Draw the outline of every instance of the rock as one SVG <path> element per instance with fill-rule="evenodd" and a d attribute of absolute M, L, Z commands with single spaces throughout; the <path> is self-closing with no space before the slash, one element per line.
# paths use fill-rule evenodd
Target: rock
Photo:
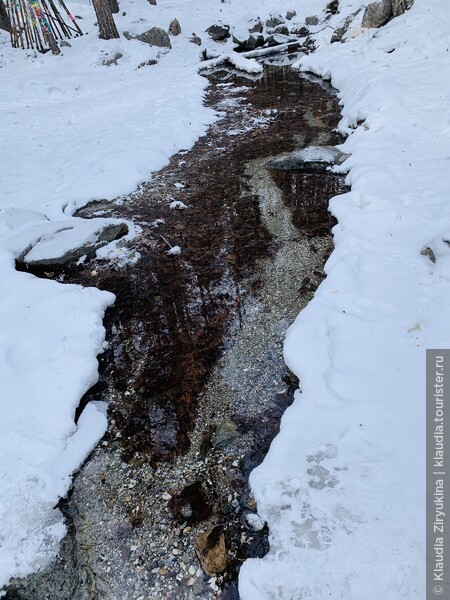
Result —
<path fill-rule="evenodd" d="M 326 9 L 326 13 L 330 15 L 334 15 L 339 13 L 339 0 L 333 0 L 327 5 Z"/>
<path fill-rule="evenodd" d="M 11 24 L 9 16 L 4 4 L 0 1 L 0 29 L 2 29 L 6 31 L 11 31 Z"/>
<path fill-rule="evenodd" d="M 237 44 L 240 50 L 252 50 L 264 44 L 264 39 L 261 33 L 263 29 L 263 25 L 258 16 L 250 19 L 243 19 L 237 23 L 233 30 L 233 42 Z"/>
<path fill-rule="evenodd" d="M 107 60 L 103 61 L 103 64 L 107 66 L 116 65 L 117 65 L 119 60 L 123 57 L 123 54 L 119 52 L 118 52 L 111 58 Z"/>
<path fill-rule="evenodd" d="M 287 26 L 285 25 L 279 25 L 274 28 L 270 29 L 267 30 L 267 33 L 271 35 L 276 34 L 280 34 L 288 36 L 289 34 L 289 30 Z"/>
<path fill-rule="evenodd" d="M 70 43 L 69 42 L 65 40 L 61 40 L 59 43 L 60 46 L 63 47 L 72 47 Z"/>
<path fill-rule="evenodd" d="M 305 18 L 305 24 L 311 26 L 315 26 L 319 24 L 319 19 L 318 17 L 314 15 L 315 16 L 310 16 Z"/>
<path fill-rule="evenodd" d="M 344 36 L 347 32 L 352 20 L 352 16 L 348 16 L 350 17 L 347 17 L 342 25 L 336 28 L 331 37 L 330 42 L 331 43 L 341 42 L 342 41 Z"/>
<path fill-rule="evenodd" d="M 157 0 L 148 0 L 149 4 L 152 5 L 157 5 Z"/>
<path fill-rule="evenodd" d="M 245 50 L 246 50 L 250 51 L 263 46 L 266 40 L 264 36 L 261 34 L 251 34 L 247 40 L 245 46 Z"/>
<path fill-rule="evenodd" d="M 433 251 L 430 247 L 426 246 L 428 247 L 424 247 L 421 252 L 421 255 L 428 257 L 431 261 L 431 262 L 436 263 L 436 257 Z"/>
<path fill-rule="evenodd" d="M 291 29 L 291 34 L 296 35 L 300 37 L 305 37 L 309 35 L 310 33 L 309 29 L 304 26 L 296 26 Z"/>
<path fill-rule="evenodd" d="M 263 25 L 262 22 L 259 17 L 255 17 L 248 21 L 248 29 L 249 33 L 262 33 L 263 29 Z"/>
<path fill-rule="evenodd" d="M 194 32 L 190 38 L 189 37 L 189 42 L 196 44 L 196 45 L 201 46 L 202 42 L 201 38 L 199 37 L 198 37 Z"/>
<path fill-rule="evenodd" d="M 288 10 L 285 18 L 288 20 L 290 20 L 296 16 L 297 14 L 295 10 Z"/>
<path fill-rule="evenodd" d="M 285 19 L 283 18 L 281 14 L 271 13 L 269 17 L 266 21 L 266 27 L 269 28 L 273 28 L 279 25 L 281 25 L 285 23 Z"/>
<path fill-rule="evenodd" d="M 223 41 L 230 37 L 230 26 L 225 24 L 217 23 L 210 26 L 206 31 L 208 34 L 214 41 L 219 42 Z"/>
<path fill-rule="evenodd" d="M 217 425 L 215 432 L 212 437 L 211 442 L 213 447 L 219 449 L 223 449 L 233 440 L 239 435 L 236 425 L 230 421 L 223 421 Z"/>
<path fill-rule="evenodd" d="M 392 0 L 382 0 L 379 2 L 375 2 L 368 4 L 364 12 L 361 25 L 365 28 L 377 28 L 386 24 L 392 17 Z"/>
<path fill-rule="evenodd" d="M 333 146 L 309 146 L 299 151 L 295 151 L 285 157 L 269 161 L 265 166 L 269 168 L 290 171 L 290 170 L 303 171 L 326 172 L 329 167 L 336 164 L 341 164 L 349 156 Z"/>
<path fill-rule="evenodd" d="M 405 11 L 410 9 L 414 2 L 414 0 L 392 0 L 392 17 L 400 16 L 400 15 L 404 14 Z"/>
<path fill-rule="evenodd" d="M 181 27 L 179 22 L 176 18 L 171 21 L 171 22 L 169 26 L 169 33 L 174 36 L 177 36 L 181 34 Z"/>
<path fill-rule="evenodd" d="M 128 226 L 124 223 L 118 223 L 116 224 L 107 224 L 99 228 L 82 241 L 79 246 L 74 247 L 70 245 L 72 229 L 71 227 L 65 227 L 43 236 L 33 245 L 31 249 L 29 248 L 18 257 L 17 262 L 23 264 L 34 267 L 46 266 L 47 267 L 60 267 L 69 265 L 75 263 L 82 257 L 92 258 L 98 249 L 113 241 L 118 239 L 128 233 Z M 69 241 L 67 244 L 63 239 L 67 233 Z M 61 251 L 54 249 L 60 247 Z"/>
<path fill-rule="evenodd" d="M 163 28 L 153 27 L 147 31 L 135 37 L 135 39 L 148 44 L 154 46 L 165 48 L 171 48 L 171 44 L 170 39 L 168 34 Z"/>
<path fill-rule="evenodd" d="M 210 529 L 198 537 L 195 542 L 195 548 L 197 556 L 204 571 L 211 576 L 224 572 L 227 566 L 227 554 L 223 530 L 220 525 Z"/>
<path fill-rule="evenodd" d="M 124 37 L 128 40 L 134 39 L 132 35 L 128 32 L 130 31 L 124 31 L 123 34 Z"/>

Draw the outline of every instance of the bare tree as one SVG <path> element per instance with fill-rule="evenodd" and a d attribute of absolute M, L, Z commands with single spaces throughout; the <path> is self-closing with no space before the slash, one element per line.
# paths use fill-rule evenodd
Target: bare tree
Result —
<path fill-rule="evenodd" d="M 106 40 L 114 38 L 120 38 L 114 21 L 109 0 L 93 0 L 93 5 L 97 18 L 99 30 L 99 37 Z"/>
<path fill-rule="evenodd" d="M 119 12 L 119 5 L 118 0 L 109 0 L 109 4 L 112 12 L 114 14 Z"/>
<path fill-rule="evenodd" d="M 9 16 L 5 6 L 3 2 L 3 0 L 0 0 L 0 29 L 2 29 L 6 31 L 11 31 L 11 24 Z"/>

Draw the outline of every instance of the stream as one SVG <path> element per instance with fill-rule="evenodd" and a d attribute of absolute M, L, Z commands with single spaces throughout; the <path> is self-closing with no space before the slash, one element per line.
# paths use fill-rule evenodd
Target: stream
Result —
<path fill-rule="evenodd" d="M 266 59 L 264 74 L 257 79 L 224 69 L 211 73 L 207 102 L 221 117 L 192 149 L 178 153 L 163 170 L 129 196 L 110 202 L 98 200 L 76 213 L 82 217 L 105 216 L 131 219 L 143 228 L 134 245 L 142 257 L 135 265 L 123 266 L 97 261 L 62 271 L 52 270 L 38 275 L 113 291 L 118 299 L 106 316 L 108 349 L 100 358 L 100 381 L 84 398 L 78 412 L 92 399 L 108 400 L 110 420 L 107 434 L 76 475 L 70 495 L 59 504 L 69 526 L 59 559 L 43 571 L 10 585 L 7 600 L 119 600 L 239 598 L 237 583 L 240 565 L 247 557 L 264 556 L 268 549 L 268 527 L 258 521 L 257 508 L 248 487 L 248 474 L 262 461 L 299 384 L 283 363 L 282 348 L 286 329 L 313 296 L 324 275 L 323 266 L 333 248 L 331 230 L 335 223 L 327 208 L 330 197 L 346 191 L 342 178 L 328 172 L 268 169 L 267 162 L 309 145 L 335 145 L 342 141 L 335 132 L 340 110 L 332 89 L 289 68 L 295 56 L 278 59 Z M 166 254 L 170 246 L 180 246 L 180 255 Z M 176 199 L 188 208 L 169 208 Z"/>

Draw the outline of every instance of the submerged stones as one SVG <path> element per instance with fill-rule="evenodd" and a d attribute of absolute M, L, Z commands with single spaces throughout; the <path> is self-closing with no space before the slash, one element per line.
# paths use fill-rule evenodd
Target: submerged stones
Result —
<path fill-rule="evenodd" d="M 202 534 L 196 539 L 195 548 L 197 556 L 205 572 L 212 576 L 222 573 L 227 567 L 227 554 L 225 542 L 225 537 L 221 525 L 210 529 L 206 532 Z"/>

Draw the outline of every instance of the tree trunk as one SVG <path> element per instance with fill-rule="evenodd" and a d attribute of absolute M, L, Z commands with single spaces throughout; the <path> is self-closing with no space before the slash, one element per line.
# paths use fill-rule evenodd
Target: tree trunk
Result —
<path fill-rule="evenodd" d="M 7 13 L 3 0 L 0 0 L 0 29 L 2 29 L 9 32 L 11 31 L 11 24 L 8 13 Z"/>
<path fill-rule="evenodd" d="M 99 30 L 99 37 L 106 40 L 114 38 L 119 38 L 119 34 L 116 27 L 112 14 L 111 8 L 108 0 L 93 0 L 93 5 L 97 18 Z"/>
<path fill-rule="evenodd" d="M 115 14 L 119 12 L 119 5 L 118 0 L 109 0 L 109 4 L 111 9 L 111 12 Z"/>

